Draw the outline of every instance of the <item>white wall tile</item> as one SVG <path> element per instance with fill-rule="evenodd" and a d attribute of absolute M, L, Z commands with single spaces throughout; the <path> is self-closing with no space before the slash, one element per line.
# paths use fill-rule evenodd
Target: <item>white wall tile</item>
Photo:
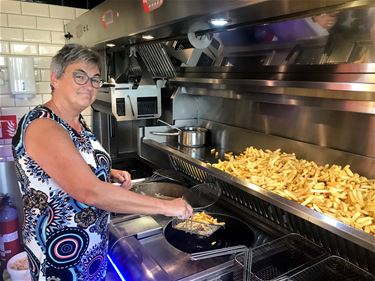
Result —
<path fill-rule="evenodd" d="M 36 85 L 37 92 L 43 94 L 49 94 L 51 93 L 50 82 L 37 82 Z"/>
<path fill-rule="evenodd" d="M 48 81 L 49 83 L 50 79 L 50 70 L 48 69 L 40 69 L 40 81 Z"/>
<path fill-rule="evenodd" d="M 51 36 L 50 31 L 33 30 L 31 29 L 29 30 L 25 29 L 24 32 L 24 41 L 27 42 L 31 42 L 50 43 L 51 41 Z"/>
<path fill-rule="evenodd" d="M 34 57 L 34 67 L 41 68 L 48 68 L 50 67 L 51 59 L 53 58 L 49 57 Z"/>
<path fill-rule="evenodd" d="M 4 107 L 15 106 L 14 96 L 10 95 L 0 95 L 0 103 L 1 107 Z"/>
<path fill-rule="evenodd" d="M 6 27 L 8 26 L 7 15 L 7 14 L 0 13 L 0 26 Z"/>
<path fill-rule="evenodd" d="M 9 81 L 9 75 L 8 68 L 2 68 L 2 70 L 3 76 L 5 81 Z M 4 58 L 5 62 L 6 62 L 9 60 L 6 58 Z"/>
<path fill-rule="evenodd" d="M 59 19 L 37 17 L 37 29 L 44 30 L 56 31 L 60 31 L 62 32 L 64 31 L 63 20 Z"/>
<path fill-rule="evenodd" d="M 37 44 L 27 43 L 12 43 L 11 41 L 10 46 L 10 50 L 11 54 L 30 55 L 37 55 L 38 53 L 38 51 Z"/>
<path fill-rule="evenodd" d="M 0 41 L 0 53 L 3 54 L 9 54 L 10 51 L 9 46 L 9 42 L 4 41 Z"/>
<path fill-rule="evenodd" d="M 91 106 L 87 108 L 81 113 L 81 114 L 85 116 L 89 116 L 92 115 L 92 110 Z"/>
<path fill-rule="evenodd" d="M 15 15 L 9 14 L 8 17 L 8 26 L 11 27 L 28 28 L 35 29 L 36 27 L 36 17 L 32 16 Z"/>
<path fill-rule="evenodd" d="M 70 19 L 70 20 L 75 18 L 75 8 L 59 6 L 55 5 L 49 5 L 50 11 L 50 17 L 53 18 L 66 19 Z"/>
<path fill-rule="evenodd" d="M 38 82 L 42 79 L 41 78 L 40 69 L 34 69 L 35 81 Z"/>
<path fill-rule="evenodd" d="M 5 13 L 21 14 L 21 8 L 20 1 L 15 1 L 1 0 L 0 3 L 0 10 Z"/>
<path fill-rule="evenodd" d="M 6 82 L 2 85 L 0 85 L 0 95 L 6 95 L 10 94 L 11 90 L 10 92 L 10 86 L 8 81 L 4 81 Z"/>
<path fill-rule="evenodd" d="M 87 125 L 91 130 L 92 128 L 92 117 L 90 116 L 85 116 L 84 119 Z"/>
<path fill-rule="evenodd" d="M 26 2 L 22 2 L 21 5 L 22 14 L 27 15 L 32 15 L 36 16 L 49 17 L 49 6 L 46 4 L 30 3 Z"/>
<path fill-rule="evenodd" d="M 6 68 L 0 68 L 0 85 L 4 85 L 7 79 L 4 77 L 6 76 L 5 73 Z M 1 102 L 0 104 L 1 106 Z"/>
<path fill-rule="evenodd" d="M 12 1 L 6 0 L 0 0 L 0 66 L 6 79 L 4 85 L 0 85 L 0 114 L 16 114 L 18 120 L 32 108 L 39 104 L 47 102 L 51 97 L 49 70 L 51 58 L 65 43 L 64 32 L 64 23 L 69 22 L 87 10 L 55 6 L 51 8 L 52 14 L 50 17 L 50 5 L 16 0 Z M 32 56 L 34 59 L 34 71 L 36 80 L 37 94 L 32 98 L 28 99 L 16 98 L 10 91 L 9 78 L 7 66 L 7 58 L 12 55 L 21 55 Z M 91 118 L 90 111 L 86 111 L 87 116 L 91 125 Z"/>
<path fill-rule="evenodd" d="M 64 32 L 51 32 L 51 43 L 54 44 L 65 44 L 66 40 L 64 36 Z"/>
<path fill-rule="evenodd" d="M 47 102 L 51 99 L 52 95 L 50 94 L 42 94 L 42 98 L 43 104 Z"/>
<path fill-rule="evenodd" d="M 83 9 L 77 8 L 75 10 L 75 16 L 76 18 L 90 10 L 86 9 Z"/>
<path fill-rule="evenodd" d="M 44 56 L 54 56 L 62 47 L 62 45 L 53 45 L 39 44 L 39 55 Z"/>
<path fill-rule="evenodd" d="M 22 98 L 15 98 L 15 102 L 16 106 L 35 106 L 41 104 L 42 104 L 42 95 L 40 94 L 38 94 L 26 99 Z"/>
<path fill-rule="evenodd" d="M 28 107 L 2 107 L 1 110 L 1 114 L 4 115 L 16 115 L 18 120 L 21 119 L 24 115 L 30 111 L 30 108 Z"/>
<path fill-rule="evenodd" d="M 7 64 L 7 60 L 5 56 L 0 56 L 0 67 L 5 67 Z"/>
<path fill-rule="evenodd" d="M 4 27 L 0 27 L 0 40 L 19 41 L 23 41 L 23 31 L 22 29 L 10 28 Z"/>
<path fill-rule="evenodd" d="M 70 22 L 72 21 L 70 20 L 63 20 L 63 24 L 64 26 Z M 64 28 L 64 30 L 65 30 L 65 29 Z"/>

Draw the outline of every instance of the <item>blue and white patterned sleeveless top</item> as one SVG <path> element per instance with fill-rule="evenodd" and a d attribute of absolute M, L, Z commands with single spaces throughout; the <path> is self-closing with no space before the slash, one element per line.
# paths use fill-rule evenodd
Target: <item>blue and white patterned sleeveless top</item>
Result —
<path fill-rule="evenodd" d="M 28 154 L 25 149 L 24 138 L 25 130 L 32 121 L 39 118 L 48 118 L 55 121 L 68 132 L 75 146 L 94 173 L 100 180 L 108 182 L 110 178 L 111 159 L 86 125 L 81 116 L 80 121 L 83 131 L 77 132 L 49 109 L 43 106 L 37 106 L 21 119 L 17 132 L 13 139 L 14 159 L 15 157 L 17 175 L 24 205 L 25 221 L 23 227 L 23 236 L 25 248 L 29 258 L 32 280 L 64 281 L 73 280 L 104 280 L 107 266 L 108 232 L 109 212 L 82 203 L 76 200 L 64 191 Z M 48 138 L 48 132 L 45 132 L 45 137 Z"/>

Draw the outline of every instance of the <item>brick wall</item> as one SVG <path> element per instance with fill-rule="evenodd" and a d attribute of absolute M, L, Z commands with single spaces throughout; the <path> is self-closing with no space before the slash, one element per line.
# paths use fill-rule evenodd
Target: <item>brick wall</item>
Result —
<path fill-rule="evenodd" d="M 44 103 L 50 99 L 49 71 L 49 67 L 52 56 L 62 47 L 65 42 L 64 33 L 64 25 L 88 10 L 37 3 L 24 2 L 12 0 L 0 0 L 0 69 L 5 82 L 0 84 L 0 115 L 16 115 L 18 120 L 31 109 L 37 105 Z M 10 56 L 26 56 L 33 57 L 37 91 L 35 97 L 28 99 L 22 99 L 16 98 L 11 94 L 7 64 L 7 58 Z M 5 161 L 12 160 L 10 145 L 10 140 L 0 140 L 0 161 Z M 86 121 L 91 127 L 92 115 L 91 108 L 83 112 Z"/>

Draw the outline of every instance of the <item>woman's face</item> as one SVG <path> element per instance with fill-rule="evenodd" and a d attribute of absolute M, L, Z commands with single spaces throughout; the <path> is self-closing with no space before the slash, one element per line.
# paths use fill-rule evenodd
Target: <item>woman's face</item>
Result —
<path fill-rule="evenodd" d="M 95 101 L 98 90 L 96 81 L 100 79 L 99 67 L 93 64 L 89 64 L 84 62 L 78 62 L 68 65 L 64 73 L 58 80 L 53 72 L 51 75 L 51 82 L 54 88 L 54 95 L 59 96 L 59 98 L 63 98 L 66 102 L 76 110 L 82 111 L 89 106 Z M 82 82 L 87 80 L 87 82 L 83 84 Z"/>

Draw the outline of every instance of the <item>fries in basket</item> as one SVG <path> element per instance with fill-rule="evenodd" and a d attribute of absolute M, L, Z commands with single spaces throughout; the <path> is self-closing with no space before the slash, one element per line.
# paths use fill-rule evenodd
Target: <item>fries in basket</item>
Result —
<path fill-rule="evenodd" d="M 181 230 L 186 232 L 203 236 L 207 237 L 211 235 L 215 232 L 221 227 L 225 225 L 225 222 L 218 222 L 217 219 L 209 215 L 204 212 L 196 212 L 191 218 L 184 220 L 174 220 L 172 226 L 176 229 Z"/>

